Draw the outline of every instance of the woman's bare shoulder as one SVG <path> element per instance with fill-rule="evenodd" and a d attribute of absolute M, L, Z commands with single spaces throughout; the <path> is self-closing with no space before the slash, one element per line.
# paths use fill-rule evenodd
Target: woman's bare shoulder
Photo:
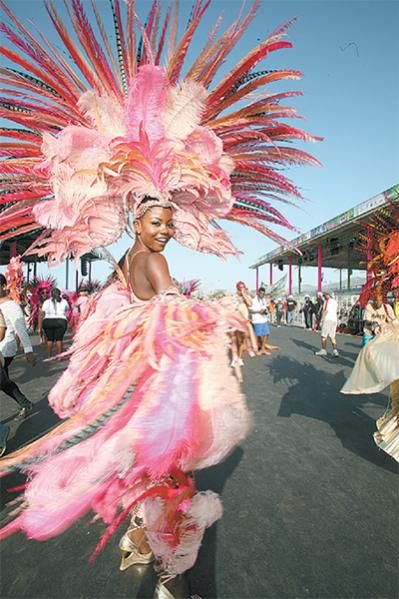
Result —
<path fill-rule="evenodd" d="M 155 252 L 151 252 L 144 255 L 143 262 L 149 270 L 164 270 L 169 271 L 168 267 L 168 263 L 165 257 L 162 253 Z"/>

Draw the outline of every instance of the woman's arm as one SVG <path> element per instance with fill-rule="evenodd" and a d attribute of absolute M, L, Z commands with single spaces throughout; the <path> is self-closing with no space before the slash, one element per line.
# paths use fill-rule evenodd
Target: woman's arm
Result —
<path fill-rule="evenodd" d="M 244 300 L 244 301 L 248 308 L 252 307 L 253 301 L 251 297 L 248 293 L 244 292 L 242 292 L 242 296 Z"/>
<path fill-rule="evenodd" d="M 1 311 L 0 312 L 0 341 L 3 341 L 6 331 L 6 324 L 5 320 Z"/>
<path fill-rule="evenodd" d="M 42 337 L 42 326 L 43 320 L 45 317 L 45 312 L 41 309 L 39 310 L 38 327 L 38 331 L 39 337 Z"/>

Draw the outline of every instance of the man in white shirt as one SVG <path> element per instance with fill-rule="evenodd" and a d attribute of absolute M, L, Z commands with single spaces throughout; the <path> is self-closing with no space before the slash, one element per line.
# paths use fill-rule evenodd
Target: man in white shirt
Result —
<path fill-rule="evenodd" d="M 270 355 L 269 349 L 278 349 L 277 346 L 269 345 L 268 341 L 270 333 L 269 323 L 268 325 L 269 317 L 269 313 L 268 304 L 265 295 L 265 288 L 259 288 L 257 296 L 253 299 L 252 304 L 249 308 L 252 315 L 252 321 L 255 334 L 258 340 L 259 348 L 259 353 L 265 355 Z"/>
<path fill-rule="evenodd" d="M 333 356 L 338 357 L 339 355 L 336 344 L 336 332 L 338 321 L 338 301 L 328 292 L 324 292 L 324 301 L 321 320 L 321 341 L 322 349 L 314 353 L 319 356 L 327 356 L 327 339 L 330 338 L 333 349 Z"/>
<path fill-rule="evenodd" d="M 17 416 L 21 419 L 25 418 L 28 413 L 32 408 L 32 404 L 24 395 L 16 384 L 9 377 L 8 369 L 17 352 L 17 345 L 16 336 L 18 336 L 23 346 L 26 358 L 31 365 L 35 365 L 36 361 L 27 329 L 24 315 L 22 310 L 18 303 L 8 297 L 7 284 L 4 275 L 0 274 L 0 310 L 1 314 L 0 323 L 0 351 L 4 359 L 4 364 L 0 364 L 0 389 L 15 400 L 21 408 Z"/>

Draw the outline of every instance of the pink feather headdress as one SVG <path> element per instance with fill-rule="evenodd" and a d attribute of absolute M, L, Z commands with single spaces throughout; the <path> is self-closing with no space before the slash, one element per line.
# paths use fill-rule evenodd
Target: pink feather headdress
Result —
<path fill-rule="evenodd" d="M 0 82 L 7 88 L 0 102 L 0 116 L 13 120 L 19 127 L 15 129 L 0 128 L 0 134 L 9 139 L 0 146 L 3 157 L 1 164 L 2 193 L 0 203 L 7 205 L 0 215 L 0 240 L 42 228 L 44 232 L 32 246 L 31 252 L 48 256 L 49 263 L 58 263 L 72 253 L 76 258 L 96 248 L 105 247 L 116 241 L 130 225 L 138 205 L 144 197 L 150 196 L 173 205 L 177 241 L 193 249 L 223 256 L 237 253 L 227 235 L 215 221 L 225 219 L 251 226 L 279 242 L 283 240 L 266 223 L 292 228 L 286 219 L 270 202 L 280 201 L 288 203 L 287 195 L 300 197 L 299 190 L 280 172 L 281 164 L 318 162 L 311 155 L 284 143 L 297 139 L 309 141 L 319 139 L 279 120 L 297 116 L 294 109 L 280 105 L 280 101 L 299 92 L 266 93 L 263 87 L 277 80 L 299 78 L 299 71 L 255 71 L 255 66 L 271 52 L 292 46 L 283 39 L 289 23 L 279 28 L 247 54 L 216 85 L 212 85 L 215 75 L 255 15 L 260 0 L 255 0 L 246 15 L 241 15 L 218 37 L 218 22 L 192 65 L 182 78 L 182 68 L 191 42 L 209 4 L 210 0 L 197 0 L 181 39 L 177 39 L 178 3 L 172 3 L 162 21 L 160 0 L 153 0 L 146 26 L 140 23 L 131 0 L 127 0 L 124 20 L 119 0 L 113 0 L 112 5 L 117 45 L 118 67 L 94 2 L 93 7 L 99 32 L 97 37 L 80 0 L 70 0 L 68 7 L 71 29 L 78 38 L 80 46 L 64 24 L 52 3 L 46 4 L 47 12 L 73 63 L 67 62 L 62 53 L 45 37 L 38 41 L 1 0 L 1 5 L 12 25 L 1 23 L 0 31 L 11 44 L 0 51 L 13 65 L 0 71 Z M 161 67 L 168 30 L 167 57 Z M 142 38 L 137 45 L 136 28 Z"/>

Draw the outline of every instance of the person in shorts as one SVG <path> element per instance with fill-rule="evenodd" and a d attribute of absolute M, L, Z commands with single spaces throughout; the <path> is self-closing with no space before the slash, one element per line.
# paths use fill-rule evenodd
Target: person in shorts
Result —
<path fill-rule="evenodd" d="M 48 358 L 51 358 L 53 346 L 55 343 L 57 355 L 63 352 L 63 340 L 67 327 L 67 318 L 66 314 L 69 309 L 69 304 L 61 295 L 59 288 L 54 288 L 51 293 L 51 299 L 44 300 L 41 309 L 39 324 L 39 335 L 44 331 L 46 337 L 47 353 Z"/>
<path fill-rule="evenodd" d="M 314 353 L 318 356 L 327 356 L 327 341 L 330 337 L 333 349 L 333 354 L 336 358 L 339 355 L 336 343 L 336 332 L 338 321 L 338 301 L 328 292 L 324 292 L 324 301 L 321 319 L 321 343 L 322 347 L 319 351 Z"/>
<path fill-rule="evenodd" d="M 259 288 L 257 296 L 252 300 L 252 305 L 249 309 L 252 315 L 252 321 L 255 335 L 258 341 L 258 347 L 260 355 L 270 355 L 270 349 L 278 349 L 278 346 L 268 345 L 268 341 L 270 333 L 269 322 L 269 312 L 268 303 L 265 296 L 265 288 Z"/>

